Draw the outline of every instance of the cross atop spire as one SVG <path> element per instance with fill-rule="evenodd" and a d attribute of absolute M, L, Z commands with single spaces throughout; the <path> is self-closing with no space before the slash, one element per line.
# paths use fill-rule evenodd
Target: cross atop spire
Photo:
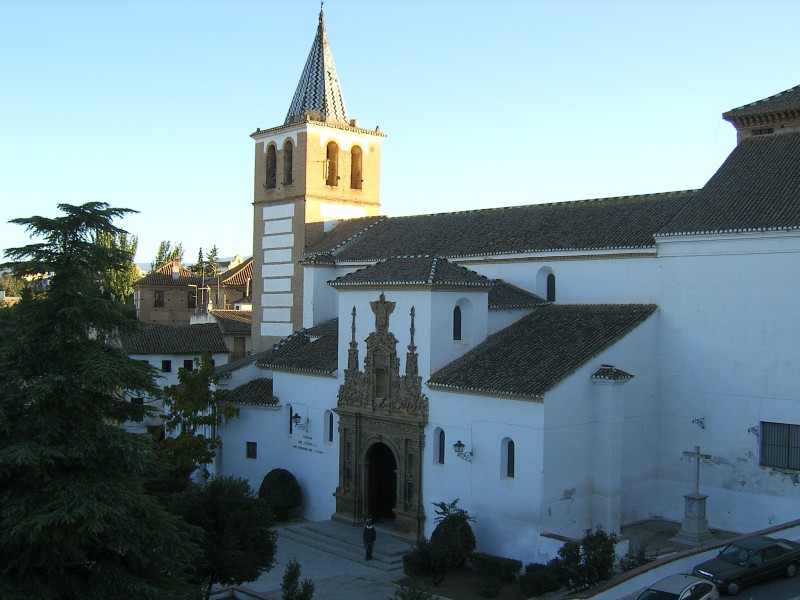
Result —
<path fill-rule="evenodd" d="M 323 3 L 321 2 L 318 29 L 285 121 L 285 125 L 305 121 L 307 116 L 319 121 L 349 122 L 331 51 L 328 42 L 324 22 Z"/>

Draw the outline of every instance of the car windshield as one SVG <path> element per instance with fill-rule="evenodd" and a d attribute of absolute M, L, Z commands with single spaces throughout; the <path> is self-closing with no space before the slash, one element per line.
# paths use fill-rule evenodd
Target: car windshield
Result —
<path fill-rule="evenodd" d="M 730 544 L 720 553 L 719 557 L 723 560 L 732 564 L 735 564 L 743 566 L 747 565 L 752 551 L 734 544 Z"/>
<path fill-rule="evenodd" d="M 674 593 L 654 590 L 650 589 L 651 590 L 646 590 L 638 596 L 637 600 L 678 600 L 679 596 Z"/>

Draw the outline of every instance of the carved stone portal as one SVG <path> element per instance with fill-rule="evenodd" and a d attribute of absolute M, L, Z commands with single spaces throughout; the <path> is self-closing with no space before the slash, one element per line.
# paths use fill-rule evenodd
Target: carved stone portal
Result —
<path fill-rule="evenodd" d="M 355 306 L 352 312 L 351 339 L 344 379 L 339 391 L 336 411 L 339 416 L 339 483 L 336 490 L 336 511 L 332 519 L 352 525 L 360 525 L 370 512 L 393 513 L 397 536 L 410 541 L 418 541 L 424 534 L 424 512 L 422 502 L 422 454 L 424 447 L 424 428 L 428 420 L 428 399 L 422 394 L 414 336 L 414 308 L 411 309 L 410 343 L 406 357 L 405 375 L 400 375 L 400 363 L 396 350 L 398 341 L 389 329 L 389 317 L 396 306 L 381 294 L 379 300 L 370 304 L 375 317 L 375 329 L 366 339 L 366 354 L 363 371 L 359 370 L 358 345 L 355 338 Z"/>

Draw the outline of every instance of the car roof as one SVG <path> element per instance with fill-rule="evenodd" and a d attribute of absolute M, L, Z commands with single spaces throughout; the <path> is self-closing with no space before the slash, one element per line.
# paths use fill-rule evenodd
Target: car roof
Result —
<path fill-rule="evenodd" d="M 757 536 L 753 536 L 736 540 L 732 543 L 737 546 L 751 550 L 758 549 L 777 542 L 782 542 L 786 540 L 773 538 L 766 536 L 761 535 Z"/>
<path fill-rule="evenodd" d="M 687 587 L 695 583 L 702 582 L 707 583 L 708 581 L 691 575 L 681 574 L 676 574 L 667 577 L 650 586 L 650 589 L 667 592 L 676 593 L 676 594 L 682 591 Z"/>

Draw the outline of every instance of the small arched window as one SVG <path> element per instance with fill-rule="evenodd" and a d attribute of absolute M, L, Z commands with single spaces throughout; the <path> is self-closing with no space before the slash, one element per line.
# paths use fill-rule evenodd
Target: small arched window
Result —
<path fill-rule="evenodd" d="M 362 149 L 358 146 L 353 146 L 351 153 L 351 172 L 350 185 L 352 189 L 362 189 Z"/>
<path fill-rule="evenodd" d="M 554 274 L 550 273 L 547 277 L 546 284 L 546 300 L 549 302 L 555 302 L 556 296 L 556 279 Z"/>
<path fill-rule="evenodd" d="M 453 340 L 462 340 L 462 314 L 460 306 L 455 306 L 453 313 Z"/>
<path fill-rule="evenodd" d="M 267 189 L 274 189 L 276 186 L 276 177 L 277 163 L 275 146 L 271 144 L 267 149 L 266 164 L 266 178 L 265 185 Z"/>
<path fill-rule="evenodd" d="M 283 151 L 283 185 L 289 185 L 293 183 L 293 145 L 291 140 L 287 140 L 284 144 Z"/>
<path fill-rule="evenodd" d="M 506 478 L 515 478 L 515 443 L 509 438 L 505 438 L 502 443 L 501 453 L 502 465 L 501 465 L 503 477 Z"/>
<path fill-rule="evenodd" d="M 445 439 L 445 432 L 440 428 L 438 432 L 437 447 L 437 464 L 445 464 L 445 446 L 446 448 Z"/>
<path fill-rule="evenodd" d="M 332 141 L 327 144 L 326 153 L 326 184 L 332 186 L 338 186 L 338 160 L 339 150 L 338 145 Z"/>

